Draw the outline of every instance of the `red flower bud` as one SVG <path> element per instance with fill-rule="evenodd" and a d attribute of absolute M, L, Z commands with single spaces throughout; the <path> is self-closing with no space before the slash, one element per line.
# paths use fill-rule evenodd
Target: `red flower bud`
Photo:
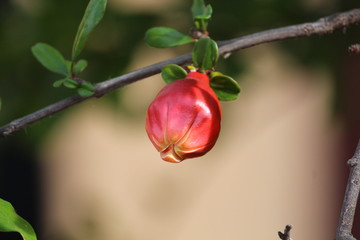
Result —
<path fill-rule="evenodd" d="M 219 135 L 220 129 L 221 114 L 221 109 L 219 101 L 215 93 L 210 87 L 209 79 L 207 75 L 197 72 L 191 72 L 183 79 L 177 80 L 166 85 L 158 94 L 147 110 L 146 121 L 146 130 L 151 141 L 155 147 L 160 153 L 162 159 L 166 161 L 177 163 L 185 159 L 197 157 L 204 155 L 213 147 Z"/>

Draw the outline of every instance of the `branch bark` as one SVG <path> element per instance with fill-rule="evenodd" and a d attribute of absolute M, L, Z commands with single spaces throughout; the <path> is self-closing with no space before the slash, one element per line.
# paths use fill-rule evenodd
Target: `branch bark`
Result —
<path fill-rule="evenodd" d="M 349 11 L 335 14 L 325 17 L 313 22 L 268 30 L 229 40 L 219 43 L 219 51 L 220 55 L 225 56 L 233 52 L 261 44 L 281 40 L 302 37 L 307 37 L 315 35 L 321 35 L 330 34 L 336 30 L 360 23 L 360 9 L 354 9 Z M 109 80 L 99 83 L 95 85 L 96 90 L 94 96 L 89 98 L 98 98 L 109 92 L 137 81 L 159 73 L 162 67 L 168 64 L 177 64 L 182 65 L 191 62 L 191 54 L 186 54 L 178 57 L 151 65 Z M 62 100 L 30 114 L 18 119 L 14 120 L 0 128 L 0 137 L 5 137 L 10 135 L 15 132 L 20 130 L 27 126 L 44 118 L 61 111 L 88 99 L 76 95 Z"/>
<path fill-rule="evenodd" d="M 353 224 L 356 207 L 360 190 L 360 140 L 359 140 L 354 156 L 347 162 L 350 167 L 350 172 L 349 176 L 346 190 L 341 211 L 337 228 L 335 240 L 357 240 L 353 237 L 352 232 Z"/>
<path fill-rule="evenodd" d="M 292 226 L 290 225 L 286 225 L 284 231 L 284 233 L 283 233 L 279 231 L 278 234 L 279 238 L 282 240 L 292 240 L 292 238 L 290 238 L 290 232 L 292 228 Z"/>

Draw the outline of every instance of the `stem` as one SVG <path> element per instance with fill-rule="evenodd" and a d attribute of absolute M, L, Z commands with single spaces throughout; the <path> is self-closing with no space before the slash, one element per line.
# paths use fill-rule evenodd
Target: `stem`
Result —
<path fill-rule="evenodd" d="M 219 43 L 219 54 L 225 56 L 233 52 L 246 48 L 265 43 L 287 39 L 302 37 L 308 37 L 314 35 L 321 35 L 330 34 L 336 30 L 360 23 L 360 9 L 354 9 L 352 10 L 332 15 L 319 19 L 318 21 L 274 29 L 260 32 L 238 38 L 233 39 Z M 127 74 L 102 82 L 95 85 L 95 93 L 93 97 L 100 97 L 105 94 L 116 89 L 156 74 L 160 72 L 162 67 L 169 64 L 175 64 L 182 65 L 191 61 L 191 54 L 186 54 L 178 57 L 151 65 Z M 0 137 L 5 137 L 31 124 L 51 115 L 90 98 L 83 98 L 77 95 L 65 99 L 48 106 L 35 112 L 21 118 L 14 120 L 0 128 Z"/>
<path fill-rule="evenodd" d="M 290 225 L 286 225 L 284 231 L 284 233 L 283 233 L 279 231 L 278 234 L 279 238 L 283 240 L 291 240 L 290 236 L 290 232 L 292 228 L 292 226 Z"/>
<path fill-rule="evenodd" d="M 205 35 L 207 33 L 207 29 L 208 21 L 207 19 L 200 19 L 201 32 L 202 31 Z"/>
<path fill-rule="evenodd" d="M 352 235 L 352 231 L 355 212 L 359 194 L 360 190 L 360 139 L 353 157 L 347 162 L 350 167 L 350 172 L 349 176 L 346 190 L 341 211 L 337 228 L 335 240 L 356 240 Z"/>

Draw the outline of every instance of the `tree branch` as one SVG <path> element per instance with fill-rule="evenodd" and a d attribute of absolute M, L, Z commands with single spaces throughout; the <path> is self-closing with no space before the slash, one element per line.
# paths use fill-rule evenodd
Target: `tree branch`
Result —
<path fill-rule="evenodd" d="M 349 11 L 328 16 L 320 19 L 314 22 L 301 24 L 264 31 L 219 43 L 219 51 L 220 55 L 225 56 L 235 51 L 246 48 L 265 43 L 287 39 L 317 35 L 331 34 L 335 30 L 348 27 L 348 26 L 360 23 L 360 9 L 354 9 Z M 134 82 L 159 73 L 164 65 L 171 64 L 177 64 L 182 65 L 191 61 L 191 54 L 186 54 L 178 57 L 151 65 L 109 80 L 99 83 L 95 85 L 96 90 L 94 96 L 89 98 L 100 97 L 109 92 Z M 8 124 L 0 128 L 0 137 L 5 137 L 29 125 L 53 114 L 61 111 L 69 107 L 88 99 L 77 95 L 65 99 L 55 103 L 21 118 L 14 120 Z"/>
<path fill-rule="evenodd" d="M 347 162 L 350 167 L 350 172 L 349 176 L 346 190 L 341 211 L 337 228 L 335 240 L 356 240 L 352 235 L 352 231 L 355 212 L 359 194 L 360 190 L 360 140 L 359 140 L 354 156 Z"/>
<path fill-rule="evenodd" d="M 286 225 L 284 231 L 284 233 L 283 233 L 279 231 L 278 234 L 279 238 L 283 240 L 292 240 L 292 238 L 290 238 L 290 232 L 292 228 L 292 226 L 290 225 Z"/>

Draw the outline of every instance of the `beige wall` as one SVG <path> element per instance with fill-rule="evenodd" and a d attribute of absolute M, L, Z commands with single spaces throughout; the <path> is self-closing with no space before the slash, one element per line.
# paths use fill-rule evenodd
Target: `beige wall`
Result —
<path fill-rule="evenodd" d="M 293 239 L 333 239 L 335 232 L 335 227 L 340 206 L 343 184 L 338 178 L 345 162 L 338 153 L 342 139 L 342 129 L 331 117 L 329 105 L 332 91 L 328 81 L 330 77 L 325 71 L 311 72 L 302 68 L 274 44 L 243 51 L 249 66 L 248 72 L 241 79 L 242 93 L 237 101 L 222 104 L 224 110 L 222 131 L 217 144 L 212 151 L 203 157 L 178 164 L 172 164 L 162 161 L 148 139 L 144 127 L 144 118 L 147 105 L 163 85 L 159 75 L 125 87 L 124 103 L 134 118 L 113 111 L 102 99 L 89 101 L 70 110 L 51 132 L 42 147 L 45 197 L 44 225 L 46 237 L 62 234 L 77 239 L 175 240 L 194 239 L 216 240 L 221 239 L 277 239 L 277 231 L 282 230 L 286 224 L 293 224 Z M 136 57 L 132 69 L 172 57 L 171 52 L 161 51 L 140 47 L 142 57 Z"/>

